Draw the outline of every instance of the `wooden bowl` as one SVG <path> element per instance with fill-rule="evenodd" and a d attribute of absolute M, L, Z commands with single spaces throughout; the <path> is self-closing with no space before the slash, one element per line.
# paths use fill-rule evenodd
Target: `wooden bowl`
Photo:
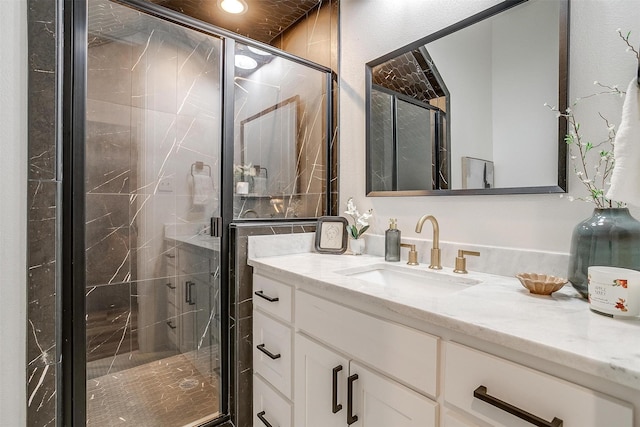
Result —
<path fill-rule="evenodd" d="M 519 273 L 515 275 L 520 281 L 524 287 L 534 294 L 543 295 L 549 295 L 559 290 L 567 283 L 567 279 L 557 277 L 549 275 L 533 273 Z"/>

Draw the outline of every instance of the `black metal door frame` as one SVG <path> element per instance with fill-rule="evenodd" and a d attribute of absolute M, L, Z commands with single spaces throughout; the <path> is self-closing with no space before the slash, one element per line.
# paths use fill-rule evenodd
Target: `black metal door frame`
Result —
<path fill-rule="evenodd" d="M 64 426 L 80 427 L 86 425 L 86 383 L 85 228 L 85 133 L 87 42 L 88 26 L 87 16 L 88 0 L 63 0 L 63 20 L 64 24 L 62 94 L 63 105 L 61 118 L 62 154 L 62 270 L 61 375 L 60 383 L 61 393 L 60 418 Z M 143 0 L 114 0 L 119 3 L 164 20 L 222 39 L 222 88 L 221 213 L 223 227 L 220 246 L 221 320 L 221 416 L 204 425 L 213 427 L 230 419 L 229 394 L 232 363 L 229 359 L 230 341 L 229 320 L 230 240 L 230 225 L 233 221 L 234 94 L 234 55 L 236 42 L 246 43 L 327 74 L 327 115 L 326 144 L 330 147 L 334 126 L 332 112 L 333 101 L 332 84 L 332 73 L 330 69 L 278 50 L 270 46 L 244 37 Z M 330 215 L 332 205 L 331 182 L 331 149 L 327 149 L 326 208 Z"/>

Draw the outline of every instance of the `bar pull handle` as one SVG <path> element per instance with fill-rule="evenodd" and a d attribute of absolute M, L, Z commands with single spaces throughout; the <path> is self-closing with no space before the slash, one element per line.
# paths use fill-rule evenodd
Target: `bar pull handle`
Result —
<path fill-rule="evenodd" d="M 165 253 L 165 256 L 170 259 L 174 259 L 176 256 L 174 254 L 170 253 Z"/>
<path fill-rule="evenodd" d="M 262 411 L 258 413 L 257 416 L 263 424 L 267 427 L 274 427 L 266 420 L 265 416 L 266 412 L 264 411 Z"/>
<path fill-rule="evenodd" d="M 332 411 L 334 414 L 338 412 L 342 409 L 342 404 L 337 403 L 338 395 L 337 397 L 338 391 L 338 373 L 343 369 L 342 365 L 337 365 L 339 366 L 334 367 L 332 371 Z"/>
<path fill-rule="evenodd" d="M 173 286 L 172 283 L 168 282 L 170 283 L 166 283 L 166 285 L 168 288 L 174 290 L 172 289 L 176 289 L 176 286 Z"/>
<path fill-rule="evenodd" d="M 174 323 L 171 321 L 167 321 L 166 324 L 172 329 L 176 329 L 176 326 L 172 324 Z"/>
<path fill-rule="evenodd" d="M 267 295 L 264 294 L 262 290 L 258 291 L 256 291 L 255 294 L 256 295 L 270 302 L 275 302 L 279 301 L 279 298 L 277 297 L 271 297 Z"/>
<path fill-rule="evenodd" d="M 270 359 L 275 360 L 281 357 L 281 355 L 280 353 L 274 354 L 265 348 L 265 344 L 259 344 L 258 346 L 257 344 L 257 349 L 261 351 L 263 353 L 267 355 Z"/>
<path fill-rule="evenodd" d="M 358 374 L 354 374 L 349 376 L 347 380 L 347 424 L 350 425 L 358 421 L 358 416 L 353 414 L 353 384 L 358 378 Z"/>
<path fill-rule="evenodd" d="M 185 294 L 186 294 L 185 298 L 185 302 L 189 304 L 190 305 L 194 305 L 196 304 L 194 300 L 193 299 L 192 288 L 195 284 L 195 282 L 189 281 L 188 280 L 185 284 L 186 290 Z"/>
<path fill-rule="evenodd" d="M 555 417 L 549 422 L 519 408 L 488 394 L 487 387 L 481 385 L 475 389 L 473 393 L 474 397 L 502 410 L 538 427 L 563 427 L 563 420 Z"/>

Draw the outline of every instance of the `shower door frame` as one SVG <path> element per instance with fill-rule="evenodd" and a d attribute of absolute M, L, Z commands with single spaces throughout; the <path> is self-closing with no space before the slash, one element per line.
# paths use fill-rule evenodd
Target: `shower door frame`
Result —
<path fill-rule="evenodd" d="M 62 311 L 60 336 L 57 340 L 61 348 L 61 373 L 58 386 L 60 393 L 57 418 L 63 426 L 86 426 L 86 321 L 85 280 L 86 276 L 85 247 L 85 137 L 87 70 L 88 0 L 63 0 L 64 9 L 62 18 L 64 31 L 63 46 L 60 59 L 63 64 L 63 74 L 59 89 L 63 107 L 60 121 L 62 148 L 62 178 L 61 260 L 62 286 L 60 298 Z M 269 45 L 250 39 L 144 0 L 111 0 L 160 19 L 221 39 L 222 43 L 221 110 L 222 108 L 220 191 L 220 213 L 223 225 L 220 240 L 220 303 L 221 363 L 219 416 L 202 426 L 219 425 L 230 420 L 230 380 L 233 363 L 229 360 L 231 343 L 229 326 L 230 314 L 230 223 L 239 221 L 233 219 L 234 104 L 235 96 L 234 78 L 235 73 L 234 56 L 236 42 L 257 47 L 324 73 L 326 89 L 326 184 L 325 203 L 327 214 L 332 214 L 332 188 L 334 148 L 331 142 L 334 134 L 333 111 L 333 82 L 337 78 L 331 69 L 276 49 Z M 282 222 L 278 219 L 261 219 L 262 222 Z M 299 218 L 302 222 L 310 218 Z"/>

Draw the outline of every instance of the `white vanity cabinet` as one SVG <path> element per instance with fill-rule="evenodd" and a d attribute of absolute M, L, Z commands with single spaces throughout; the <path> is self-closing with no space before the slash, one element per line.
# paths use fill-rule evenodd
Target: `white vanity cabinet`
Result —
<path fill-rule="evenodd" d="M 528 427 L 532 425 L 574 427 L 631 427 L 633 423 L 633 409 L 630 405 L 594 391 L 489 354 L 452 342 L 447 342 L 445 346 L 444 393 L 444 402 L 456 407 L 489 425 L 499 427 Z"/>
<path fill-rule="evenodd" d="M 275 360 L 254 348 L 254 426 L 337 427 L 529 427 L 533 425 L 551 427 L 638 427 L 632 404 L 526 366 L 538 366 L 534 355 L 512 358 L 520 363 L 500 357 L 511 353 L 497 345 L 488 350 L 491 354 L 467 346 L 474 338 L 424 322 L 422 326 L 408 320 L 413 327 L 403 326 L 402 317 L 395 316 L 393 322 L 369 313 L 376 313 L 376 308 L 365 303 L 342 301 L 339 293 L 327 292 L 321 297 L 307 291 L 313 290 L 311 285 L 288 284 L 254 273 L 254 289 L 260 296 L 254 296 L 254 347 L 264 342 Z M 438 330 L 438 337 L 426 332 Z"/>
<path fill-rule="evenodd" d="M 255 274 L 253 279 L 254 289 L 253 336 L 254 356 L 254 426 L 287 425 L 289 404 L 293 409 L 293 425 L 297 427 L 330 427 L 334 426 L 377 427 L 437 427 L 437 403 L 427 396 L 435 397 L 437 390 L 437 373 L 438 339 L 422 332 L 368 315 L 298 290 L 293 287 L 268 277 Z"/>

